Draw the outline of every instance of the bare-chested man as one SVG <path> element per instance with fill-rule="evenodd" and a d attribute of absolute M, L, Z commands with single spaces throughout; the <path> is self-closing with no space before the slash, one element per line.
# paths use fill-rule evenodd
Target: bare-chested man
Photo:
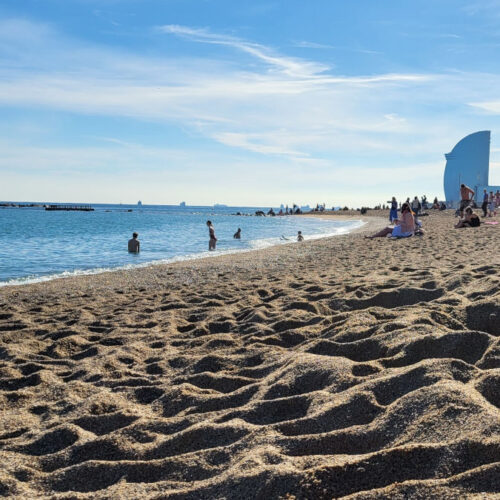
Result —
<path fill-rule="evenodd" d="M 140 243 L 138 239 L 138 233 L 134 232 L 133 235 L 132 240 L 131 238 L 128 242 L 128 252 L 133 253 L 139 253 L 140 251 Z"/>
<path fill-rule="evenodd" d="M 459 210 L 460 210 L 460 217 L 463 217 L 463 213 L 465 208 L 470 205 L 473 197 L 475 193 L 472 189 L 464 184 L 461 184 L 460 188 L 460 192 L 461 198 Z"/>

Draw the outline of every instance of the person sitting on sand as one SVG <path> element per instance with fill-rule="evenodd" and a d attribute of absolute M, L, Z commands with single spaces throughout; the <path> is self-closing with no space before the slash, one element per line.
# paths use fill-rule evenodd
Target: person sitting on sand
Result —
<path fill-rule="evenodd" d="M 304 240 L 304 238 L 301 231 L 298 231 L 297 241 L 299 241 L 299 242 Z"/>
<path fill-rule="evenodd" d="M 480 220 L 478 215 L 473 212 L 472 208 L 469 206 L 465 208 L 465 216 L 459 220 L 455 227 L 455 228 L 472 227 L 478 227 L 480 224 Z"/>
<path fill-rule="evenodd" d="M 216 249 L 216 245 L 217 239 L 215 235 L 215 229 L 210 220 L 209 219 L 206 223 L 209 229 L 209 251 L 211 251 Z"/>
<path fill-rule="evenodd" d="M 140 243 L 138 239 L 138 233 L 134 232 L 132 236 L 134 236 L 128 242 L 128 252 L 131 253 L 139 253 L 140 251 Z"/>
<path fill-rule="evenodd" d="M 233 235 L 233 238 L 236 239 L 241 239 L 241 228 L 238 228 L 237 232 Z"/>
<path fill-rule="evenodd" d="M 408 237 L 413 235 L 415 230 L 415 223 L 413 215 L 411 211 L 409 203 L 404 202 L 401 208 L 401 218 L 394 221 L 396 225 L 393 227 L 387 227 L 375 234 L 370 236 L 366 236 L 366 238 L 370 238 L 383 237 L 389 235 L 396 237 Z"/>

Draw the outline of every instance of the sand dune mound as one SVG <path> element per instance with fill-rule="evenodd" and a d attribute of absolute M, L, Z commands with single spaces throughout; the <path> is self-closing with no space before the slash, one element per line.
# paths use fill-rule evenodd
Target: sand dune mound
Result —
<path fill-rule="evenodd" d="M 448 247 L 458 252 L 442 256 L 444 215 L 429 220 L 430 230 L 423 239 L 366 242 L 357 235 L 210 261 L 2 290 L 0 322 L 0 459 L 0 494 L 23 497 L 80 498 L 333 498 L 482 498 L 500 493 L 500 281 L 498 256 L 459 252 L 464 232 L 449 233 Z M 480 228 L 478 235 L 490 246 L 494 228 Z"/>

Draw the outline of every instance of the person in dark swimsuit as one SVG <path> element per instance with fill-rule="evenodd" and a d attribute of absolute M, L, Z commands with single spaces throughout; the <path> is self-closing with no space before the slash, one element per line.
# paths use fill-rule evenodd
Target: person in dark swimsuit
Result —
<path fill-rule="evenodd" d="M 480 220 L 478 215 L 473 212 L 472 208 L 469 206 L 465 208 L 465 216 L 459 220 L 459 221 L 455 226 L 455 228 L 472 227 L 476 227 L 480 226 Z"/>
<path fill-rule="evenodd" d="M 233 238 L 236 239 L 241 239 L 241 228 L 238 228 L 237 232 L 233 235 Z"/>
<path fill-rule="evenodd" d="M 209 251 L 215 250 L 216 249 L 216 245 L 217 239 L 215 235 L 215 230 L 210 220 L 208 220 L 206 224 L 208 226 L 209 230 Z"/>

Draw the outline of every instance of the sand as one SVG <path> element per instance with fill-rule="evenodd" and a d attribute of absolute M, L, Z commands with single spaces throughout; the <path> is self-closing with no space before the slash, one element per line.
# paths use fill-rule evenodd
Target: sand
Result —
<path fill-rule="evenodd" d="M 354 234 L 211 259 L 0 289 L 0 494 L 29 498 L 173 498 L 177 499 L 306 498 L 500 498 L 500 225 L 455 231 L 452 212 L 424 217 L 425 237 L 365 240 L 362 233 L 385 225 L 385 220 L 367 216 L 368 226 Z"/>

